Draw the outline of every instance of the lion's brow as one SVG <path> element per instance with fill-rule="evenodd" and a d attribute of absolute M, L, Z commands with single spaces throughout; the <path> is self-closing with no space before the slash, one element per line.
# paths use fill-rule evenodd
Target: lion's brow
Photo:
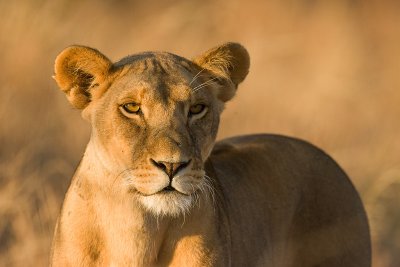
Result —
<path fill-rule="evenodd" d="M 190 87 L 192 84 L 199 76 L 205 69 L 203 67 L 193 78 L 189 84 Z"/>
<path fill-rule="evenodd" d="M 215 80 L 219 79 L 216 77 L 214 77 L 204 82 L 199 85 L 198 85 L 192 89 L 194 93 L 195 93 L 201 89 L 205 87 L 214 83 L 215 83 Z"/>

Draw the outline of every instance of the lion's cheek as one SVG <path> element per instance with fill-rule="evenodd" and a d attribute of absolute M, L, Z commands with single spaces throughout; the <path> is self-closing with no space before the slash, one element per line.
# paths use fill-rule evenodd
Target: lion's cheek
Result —
<path fill-rule="evenodd" d="M 201 159 L 203 162 L 207 159 L 211 152 L 215 142 L 216 137 L 216 133 L 217 127 L 213 127 L 213 124 L 209 124 L 203 128 L 200 129 L 202 130 L 198 130 L 196 134 L 197 135 L 196 142 L 196 147 L 199 148 L 198 152 L 200 152 Z"/>
<path fill-rule="evenodd" d="M 201 185 L 203 181 L 203 174 L 202 176 L 182 175 L 184 176 L 179 176 L 175 177 L 172 181 L 172 185 L 175 189 L 184 194 L 189 195 L 193 194 Z"/>
<path fill-rule="evenodd" d="M 114 128 L 109 131 L 112 134 L 105 134 L 100 137 L 102 145 L 106 148 L 106 152 L 113 161 L 118 162 L 118 164 L 127 168 L 132 167 L 133 163 L 138 161 L 145 152 L 142 147 L 144 147 L 141 136 L 139 131 Z"/>

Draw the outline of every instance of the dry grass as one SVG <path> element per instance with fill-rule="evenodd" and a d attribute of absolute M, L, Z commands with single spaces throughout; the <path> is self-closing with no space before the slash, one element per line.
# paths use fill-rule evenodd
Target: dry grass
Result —
<path fill-rule="evenodd" d="M 89 136 L 89 126 L 82 121 L 77 111 L 73 112 L 51 79 L 53 61 L 58 52 L 68 45 L 76 43 L 96 47 L 115 61 L 126 54 L 146 50 L 166 50 L 190 57 L 219 43 L 232 40 L 241 42 L 248 48 L 252 57 L 251 73 L 233 102 L 229 104 L 223 116 L 220 137 L 253 132 L 271 132 L 297 136 L 311 141 L 331 153 L 350 175 L 362 194 L 370 217 L 374 244 L 374 266 L 400 266 L 400 134 L 400 6 L 396 1 L 360 0 L 312 1 L 308 0 L 202 1 L 128 1 L 79 1 L 22 0 L 0 2 L 0 245 L 0 266 L 46 266 L 54 224 L 64 193 Z"/>

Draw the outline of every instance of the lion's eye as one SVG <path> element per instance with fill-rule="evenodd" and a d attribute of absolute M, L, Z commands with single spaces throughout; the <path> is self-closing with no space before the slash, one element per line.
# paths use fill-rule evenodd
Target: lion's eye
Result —
<path fill-rule="evenodd" d="M 122 105 L 122 107 L 127 113 L 134 114 L 138 113 L 140 110 L 140 106 L 138 104 L 134 103 L 129 103 Z"/>
<path fill-rule="evenodd" d="M 189 115 L 196 115 L 202 113 L 206 108 L 207 107 L 203 104 L 197 104 L 192 106 L 191 106 L 189 110 Z"/>

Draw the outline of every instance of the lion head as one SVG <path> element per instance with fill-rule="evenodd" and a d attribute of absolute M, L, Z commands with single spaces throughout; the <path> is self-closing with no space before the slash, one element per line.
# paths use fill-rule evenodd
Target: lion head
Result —
<path fill-rule="evenodd" d="M 204 163 L 213 148 L 224 103 L 233 97 L 239 83 L 245 79 L 249 68 L 249 55 L 243 47 L 236 43 L 227 43 L 206 52 L 192 61 L 173 54 L 160 52 L 146 52 L 126 57 L 114 63 L 98 51 L 89 47 L 77 46 L 68 47 L 57 56 L 55 67 L 55 80 L 74 108 L 82 109 L 82 116 L 91 123 L 92 133 L 85 156 L 91 158 L 92 166 L 104 175 L 92 177 L 91 181 L 105 190 L 113 190 L 123 194 L 132 194 L 146 210 L 158 215 L 176 215 L 189 211 L 196 201 L 197 194 L 210 187 L 204 169 Z"/>

